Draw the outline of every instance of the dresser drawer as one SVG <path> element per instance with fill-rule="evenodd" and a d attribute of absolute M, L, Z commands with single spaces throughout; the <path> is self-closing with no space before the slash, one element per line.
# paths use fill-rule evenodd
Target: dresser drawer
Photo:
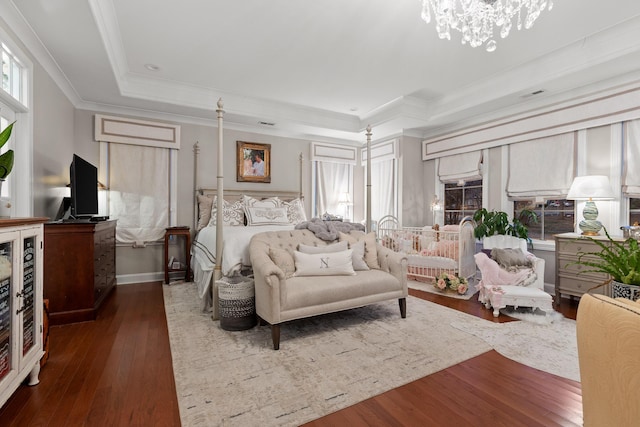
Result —
<path fill-rule="evenodd" d="M 587 292 L 591 289 L 603 284 L 605 280 L 600 281 L 584 280 L 567 277 L 558 277 L 559 281 L 556 285 L 556 289 L 561 293 L 565 293 L 581 295 Z M 602 294 L 609 295 L 608 291 L 609 285 L 605 285 L 591 291 L 591 293 Z"/>
<path fill-rule="evenodd" d="M 594 269 L 594 267 L 581 264 L 575 264 L 578 258 L 578 257 L 562 257 L 558 257 L 557 262 L 558 275 L 564 275 L 575 276 L 579 279 L 583 278 L 587 280 L 594 280 L 602 282 L 608 279 L 608 275 L 604 273 L 594 272 L 585 272 Z M 589 257 L 584 257 L 583 261 L 597 261 L 597 258 Z"/>
<path fill-rule="evenodd" d="M 583 252 L 599 252 L 603 249 L 601 247 L 589 240 L 583 239 L 558 239 L 556 249 L 559 254 L 565 254 L 578 255 Z"/>

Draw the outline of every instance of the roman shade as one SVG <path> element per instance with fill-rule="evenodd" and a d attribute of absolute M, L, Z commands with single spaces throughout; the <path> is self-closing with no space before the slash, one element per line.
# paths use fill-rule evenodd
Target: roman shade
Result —
<path fill-rule="evenodd" d="M 538 197 L 560 199 L 567 195 L 575 174 L 575 134 L 573 132 L 509 145 L 509 155 L 507 193 L 510 198 L 517 199 L 526 199 Z"/>
<path fill-rule="evenodd" d="M 624 147 L 624 167 L 622 183 L 622 191 L 625 196 L 637 198 L 640 197 L 640 120 L 634 120 L 626 123 L 626 127 Z"/>
<path fill-rule="evenodd" d="M 456 182 L 460 180 L 466 180 L 468 181 L 482 179 L 481 167 L 482 163 L 482 151 L 474 151 L 470 152 L 443 157 L 439 159 L 438 174 L 440 181 L 444 183 Z"/>

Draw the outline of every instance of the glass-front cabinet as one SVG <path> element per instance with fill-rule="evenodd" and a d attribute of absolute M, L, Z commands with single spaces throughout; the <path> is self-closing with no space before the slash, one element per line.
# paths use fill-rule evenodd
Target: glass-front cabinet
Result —
<path fill-rule="evenodd" d="M 37 385 L 40 368 L 40 360 L 43 354 L 43 339 L 42 335 L 43 315 L 43 284 L 42 280 L 43 264 L 43 226 L 44 218 L 28 218 L 26 219 L 0 219 L 0 406 L 4 404 L 25 378 L 29 376 L 29 385 Z"/>

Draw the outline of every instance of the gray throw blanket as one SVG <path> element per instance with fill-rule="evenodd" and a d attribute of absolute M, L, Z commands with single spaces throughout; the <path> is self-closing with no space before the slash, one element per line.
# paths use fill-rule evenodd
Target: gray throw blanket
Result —
<path fill-rule="evenodd" d="M 294 229 L 307 229 L 311 231 L 320 239 L 327 241 L 332 241 L 338 239 L 340 232 L 347 233 L 353 230 L 365 231 L 364 225 L 358 223 L 335 221 L 324 221 L 319 218 L 312 218 L 311 220 L 302 222 L 296 225 Z"/>

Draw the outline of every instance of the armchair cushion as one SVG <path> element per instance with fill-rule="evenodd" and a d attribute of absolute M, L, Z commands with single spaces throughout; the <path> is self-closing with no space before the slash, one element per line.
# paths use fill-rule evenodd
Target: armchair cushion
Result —
<path fill-rule="evenodd" d="M 511 267 L 532 267 L 532 260 L 519 248 L 493 248 L 491 251 L 491 258 L 501 267 L 507 269 Z"/>

